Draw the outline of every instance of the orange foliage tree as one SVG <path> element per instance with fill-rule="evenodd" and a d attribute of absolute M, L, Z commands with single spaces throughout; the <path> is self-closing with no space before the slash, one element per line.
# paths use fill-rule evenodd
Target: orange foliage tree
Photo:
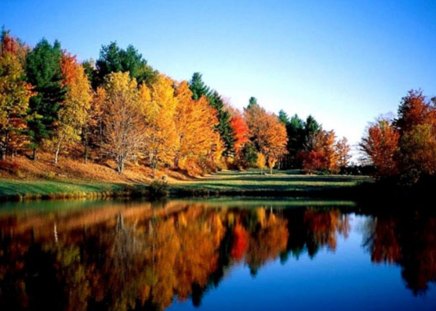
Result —
<path fill-rule="evenodd" d="M 413 178 L 419 178 L 420 175 L 436 175 L 436 107 L 432 103 L 427 101 L 421 91 L 416 91 L 412 90 L 403 98 L 398 111 L 398 118 L 395 123 L 401 135 L 399 142 L 399 152 L 400 168 L 403 174 L 414 175 Z"/>
<path fill-rule="evenodd" d="M 270 169 L 270 173 L 272 173 L 272 169 L 280 158 L 286 153 L 287 135 L 285 125 L 278 119 L 276 115 L 268 113 L 256 103 L 255 103 L 244 109 L 245 118 L 250 131 L 250 137 L 259 151 L 265 155 L 267 160 L 268 166 Z"/>
<path fill-rule="evenodd" d="M 326 170 L 332 172 L 337 172 L 339 164 L 338 165 L 339 156 L 336 149 L 335 140 L 335 134 L 333 130 L 330 131 L 320 130 L 314 137 L 312 144 L 312 150 L 303 153 L 303 168 L 310 171 L 315 170 Z"/>
<path fill-rule="evenodd" d="M 58 123 L 51 142 L 54 146 L 55 154 L 55 163 L 57 163 L 59 154 L 64 145 L 71 145 L 80 141 L 83 127 L 86 121 L 92 98 L 91 87 L 87 77 L 82 66 L 77 62 L 75 57 L 65 53 L 61 57 L 61 68 L 63 79 L 63 84 L 66 88 L 65 98 L 58 112 Z"/>
<path fill-rule="evenodd" d="M 398 148 L 398 144 L 400 136 L 399 132 L 393 127 L 392 123 L 387 120 L 381 119 L 369 127 L 366 136 L 359 145 L 366 155 L 368 160 L 373 164 L 380 176 L 391 176 L 397 174 L 398 170 L 398 166 L 395 157 Z"/>
<path fill-rule="evenodd" d="M 411 90 L 402 100 L 398 110 L 398 118 L 392 123 L 385 120 L 380 120 L 375 124 L 371 125 L 366 136 L 362 140 L 361 147 L 367 157 L 375 167 L 377 176 L 401 176 L 401 182 L 407 184 L 414 184 L 420 181 L 422 176 L 436 176 L 436 109 L 434 101 L 428 101 L 420 90 Z"/>
<path fill-rule="evenodd" d="M 195 172 L 193 164 L 199 168 L 200 160 L 212 156 L 212 152 L 216 147 L 217 142 L 221 139 L 215 129 L 218 122 L 216 115 L 216 110 L 211 107 L 204 96 L 195 101 L 192 97 L 192 93 L 187 82 L 183 81 L 177 85 L 175 93 L 177 101 L 175 121 L 177 136 L 177 147 L 174 159 L 174 167 L 180 169 L 185 169 L 190 174 Z"/>
<path fill-rule="evenodd" d="M 25 82 L 24 77 L 24 69 L 23 67 L 26 49 L 15 39 L 11 37 L 7 32 L 3 32 L 0 44 L 0 159 L 2 159 L 8 154 L 12 155 L 24 146 L 26 139 L 23 132 L 26 127 L 26 121 L 25 119 L 29 104 L 29 100 L 32 95 L 31 85 Z"/>
<path fill-rule="evenodd" d="M 234 147 L 235 157 L 236 161 L 241 161 L 241 156 L 242 150 L 247 142 L 249 141 L 249 129 L 247 124 L 241 113 L 235 109 L 231 109 L 231 117 L 230 124 L 233 130 L 234 140 Z"/>

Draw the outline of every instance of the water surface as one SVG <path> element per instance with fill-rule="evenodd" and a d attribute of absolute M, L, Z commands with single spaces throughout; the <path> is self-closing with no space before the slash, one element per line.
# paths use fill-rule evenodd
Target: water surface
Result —
<path fill-rule="evenodd" d="M 418 212 L 398 213 L 360 214 L 358 206 L 352 202 L 331 202 L 292 200 L 251 201 L 234 199 L 209 201 L 172 201 L 157 203 L 126 201 L 57 201 L 2 204 L 0 211 L 0 310 L 239 310 L 436 310 L 436 217 Z"/>

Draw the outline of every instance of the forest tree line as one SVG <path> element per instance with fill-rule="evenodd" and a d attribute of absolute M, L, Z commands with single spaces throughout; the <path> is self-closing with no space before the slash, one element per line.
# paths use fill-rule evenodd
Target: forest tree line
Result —
<path fill-rule="evenodd" d="M 200 174 L 228 167 L 233 168 L 262 167 L 298 168 L 336 172 L 348 163 L 350 149 L 345 138 L 337 140 L 334 131 L 325 131 L 311 115 L 304 121 L 296 115 L 290 119 L 283 110 L 278 115 L 266 111 L 253 96 L 246 107 L 241 111 L 233 107 L 215 90 L 205 84 L 200 73 L 194 73 L 190 81 L 176 81 L 152 68 L 137 50 L 132 46 L 122 49 L 114 42 L 102 46 L 99 57 L 95 62 L 91 60 L 81 63 L 56 41 L 52 44 L 43 39 L 32 48 L 3 30 L 0 46 L 0 159 L 23 153 L 37 160 L 39 151 L 51 152 L 55 163 L 63 156 L 99 162 L 110 159 L 114 161 L 117 172 L 123 172 L 127 160 L 153 168 L 166 167 L 184 171 L 192 175 Z"/>

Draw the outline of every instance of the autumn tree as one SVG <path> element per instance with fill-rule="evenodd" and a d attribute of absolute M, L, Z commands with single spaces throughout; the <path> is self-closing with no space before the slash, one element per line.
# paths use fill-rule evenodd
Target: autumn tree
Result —
<path fill-rule="evenodd" d="M 18 149 L 23 146 L 26 140 L 23 133 L 26 127 L 26 115 L 30 98 L 32 94 L 31 89 L 31 85 L 25 81 L 25 74 L 23 66 L 24 56 L 20 54 L 24 49 L 16 39 L 11 37 L 8 32 L 3 31 L 0 43 L 0 159 L 4 159 L 7 154 L 12 154 Z"/>
<path fill-rule="evenodd" d="M 404 97 L 403 97 L 398 110 L 398 117 L 393 124 L 397 127 L 401 134 L 411 130 L 415 127 L 422 124 L 431 123 L 431 105 L 427 101 L 421 90 L 412 90 Z"/>
<path fill-rule="evenodd" d="M 403 134 L 400 140 L 400 158 L 401 168 L 404 173 L 414 171 L 417 176 L 409 176 L 415 178 L 417 180 L 410 180 L 413 182 L 417 182 L 421 175 L 436 176 L 436 126 L 428 123 L 418 125 Z"/>
<path fill-rule="evenodd" d="M 237 114 L 233 116 L 232 115 L 231 124 L 235 137 L 235 143 L 234 145 L 235 151 L 238 155 L 246 142 L 247 143 L 249 139 L 249 130 L 247 125 L 244 119 L 240 113 Z"/>
<path fill-rule="evenodd" d="M 175 121 L 174 121 L 177 103 L 174 94 L 173 81 L 169 78 L 163 75 L 158 75 L 155 82 L 149 87 L 143 83 L 139 90 L 139 97 L 142 114 L 146 123 L 146 127 L 144 132 L 145 136 L 145 157 L 152 168 L 156 169 L 160 163 L 165 164 L 172 165 L 178 145 Z"/>
<path fill-rule="evenodd" d="M 400 170 L 403 175 L 417 175 L 409 177 L 416 179 L 411 182 L 417 182 L 421 175 L 436 175 L 436 108 L 431 101 L 427 101 L 421 91 L 412 90 L 403 98 L 398 111 L 398 117 L 394 122 L 400 134 L 399 147 L 399 160 Z M 408 173 L 415 172 L 412 174 Z"/>
<path fill-rule="evenodd" d="M 314 137 L 311 142 L 311 150 L 304 152 L 303 161 L 303 168 L 310 171 L 317 170 L 325 170 L 331 172 L 337 172 L 338 166 L 338 155 L 335 149 L 335 134 L 333 130 L 329 131 L 321 130 L 320 129 Z"/>
<path fill-rule="evenodd" d="M 231 119 L 230 123 L 232 127 L 233 131 L 234 139 L 234 144 L 235 158 L 240 166 L 242 158 L 242 151 L 244 147 L 249 141 L 249 129 L 247 124 L 239 110 L 233 109 L 231 112 Z"/>
<path fill-rule="evenodd" d="M 270 169 L 270 173 L 272 173 L 272 169 L 276 163 L 286 152 L 286 148 L 287 138 L 286 129 L 283 123 L 280 122 L 276 115 L 268 113 L 256 103 L 244 109 L 244 113 L 250 132 L 251 139 L 258 150 L 266 156 L 267 162 Z"/>
<path fill-rule="evenodd" d="M 266 165 L 266 159 L 265 155 L 259 152 L 258 154 L 257 152 L 257 158 L 256 163 L 257 167 L 261 170 L 262 173 Z"/>
<path fill-rule="evenodd" d="M 431 177 L 436 175 L 436 108 L 434 99 L 428 100 L 420 90 L 410 90 L 406 96 L 402 98 L 398 111 L 398 117 L 392 122 L 381 120 L 369 127 L 368 134 L 362 139 L 361 148 L 374 165 L 376 169 L 376 174 L 380 176 L 391 176 L 400 177 L 399 179 L 402 184 L 411 185 L 418 183 L 424 177 Z"/>
<path fill-rule="evenodd" d="M 234 150 L 234 136 L 232 127 L 230 123 L 231 118 L 230 113 L 226 110 L 224 106 L 224 102 L 221 96 L 217 91 L 213 90 L 204 83 L 202 79 L 202 75 L 196 71 L 193 76 L 190 82 L 190 88 L 192 92 L 194 101 L 204 96 L 206 97 L 211 107 L 215 109 L 217 114 L 218 122 L 216 129 L 219 133 L 225 149 L 223 154 L 226 156 L 232 155 Z"/>
<path fill-rule="evenodd" d="M 64 99 L 66 91 L 63 81 L 61 66 L 61 61 L 62 53 L 60 43 L 56 40 L 52 46 L 47 40 L 43 38 L 27 56 L 26 61 L 26 69 L 27 81 L 34 86 L 35 95 L 30 98 L 29 107 L 29 119 L 28 123 L 30 143 L 30 147 L 33 151 L 33 158 L 36 159 L 36 152 L 43 142 L 43 140 L 51 138 L 56 127 L 58 119 L 58 111 Z"/>
<path fill-rule="evenodd" d="M 336 142 L 335 147 L 337 155 L 337 159 L 339 168 L 343 168 L 347 167 L 351 158 L 350 151 L 351 150 L 346 137 L 343 137 L 342 139 Z"/>
<path fill-rule="evenodd" d="M 63 101 L 58 112 L 58 124 L 54 132 L 52 142 L 54 146 L 55 154 L 55 163 L 57 163 L 59 154 L 63 146 L 72 144 L 80 141 L 83 126 L 87 120 L 87 116 L 92 96 L 90 84 L 82 66 L 78 63 L 74 57 L 64 52 L 61 62 L 61 67 L 63 79 L 63 85 L 67 90 Z"/>
<path fill-rule="evenodd" d="M 104 102 L 103 112 L 103 132 L 104 138 L 103 151 L 115 160 L 116 164 L 116 168 L 119 173 L 123 172 L 126 160 L 136 155 L 144 146 L 144 134 L 145 130 L 144 123 L 139 105 L 138 93 L 136 80 L 129 77 L 129 73 L 112 73 L 107 76 L 104 86 L 106 94 Z"/>
<path fill-rule="evenodd" d="M 192 93 L 187 82 L 183 81 L 177 85 L 175 92 L 177 101 L 175 123 L 178 143 L 174 159 L 174 166 L 177 168 L 188 169 L 187 161 L 192 160 L 197 161 L 210 155 L 216 143 L 220 139 L 218 133 L 214 130 L 218 122 L 216 115 L 216 111 L 208 104 L 206 97 L 203 96 L 196 100 L 193 99 Z"/>
<path fill-rule="evenodd" d="M 285 127 L 282 123 L 281 124 L 275 115 L 268 115 L 266 122 L 266 128 L 264 133 L 267 143 L 262 146 L 262 150 L 267 157 L 267 162 L 271 174 L 273 168 L 282 156 L 286 154 L 287 133 Z"/>
<path fill-rule="evenodd" d="M 395 157 L 398 150 L 398 146 L 400 135 L 396 128 L 392 124 L 390 121 L 383 119 L 379 120 L 368 128 L 366 136 L 362 140 L 360 147 L 367 158 L 374 166 L 380 176 L 392 176 L 398 173 L 398 166 Z"/>
<path fill-rule="evenodd" d="M 89 109 L 86 115 L 86 120 L 82 130 L 81 140 L 84 148 L 84 158 L 85 162 L 87 161 L 91 150 L 93 149 L 97 150 L 104 145 L 104 137 L 103 133 L 104 125 L 103 123 L 104 103 L 106 99 L 106 90 L 102 87 L 98 87 L 96 91 L 92 93 L 92 98 L 89 107 Z"/>

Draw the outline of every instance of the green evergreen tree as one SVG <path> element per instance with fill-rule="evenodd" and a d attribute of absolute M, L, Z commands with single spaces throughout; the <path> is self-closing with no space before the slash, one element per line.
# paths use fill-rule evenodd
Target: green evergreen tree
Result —
<path fill-rule="evenodd" d="M 33 85 L 37 95 L 30 98 L 29 107 L 29 116 L 28 125 L 30 142 L 30 146 L 33 151 L 33 158 L 36 159 L 36 150 L 40 147 L 43 140 L 50 138 L 56 125 L 58 117 L 58 111 L 66 93 L 66 89 L 62 85 L 62 74 L 60 65 L 62 52 L 60 43 L 56 40 L 52 46 L 46 39 L 42 39 L 28 55 L 26 61 L 26 69 L 27 81 Z"/>
<path fill-rule="evenodd" d="M 209 87 L 203 82 L 201 73 L 195 72 L 193 75 L 191 80 L 189 84 L 190 85 L 190 89 L 192 93 L 192 97 L 194 100 L 198 100 L 201 96 L 205 96 L 209 99 L 211 97 L 212 93 Z"/>
<path fill-rule="evenodd" d="M 234 136 L 233 129 L 230 122 L 231 120 L 231 116 L 229 112 L 225 110 L 224 103 L 221 97 L 217 91 L 211 89 L 203 82 L 201 74 L 197 72 L 193 74 L 193 76 L 190 82 L 190 88 L 193 94 L 192 97 L 194 100 L 198 100 L 201 96 L 205 96 L 208 100 L 210 106 L 214 108 L 217 112 L 218 122 L 217 129 L 224 144 L 225 148 L 224 155 L 227 156 L 232 155 L 234 151 Z"/>
<path fill-rule="evenodd" d="M 287 114 L 284 110 L 280 110 L 279 113 L 278 117 L 281 122 L 286 126 L 290 121 L 290 120 Z"/>
<path fill-rule="evenodd" d="M 247 105 L 247 109 L 249 109 L 256 105 L 258 105 L 257 100 L 255 97 L 250 97 L 249 100 L 249 104 Z"/>
<path fill-rule="evenodd" d="M 103 83 L 106 75 L 113 72 L 129 72 L 131 78 L 135 78 L 138 84 L 144 83 L 151 84 L 157 78 L 157 71 L 154 70 L 134 47 L 130 44 L 125 50 L 118 47 L 117 42 L 111 42 L 110 44 L 105 46 L 103 45 L 100 51 L 100 56 L 96 63 L 96 67 L 95 78 L 91 80 L 94 81 L 93 86 L 95 88 Z"/>
<path fill-rule="evenodd" d="M 299 117 L 296 113 L 289 121 L 286 126 L 288 138 L 288 142 L 287 147 L 290 164 L 291 168 L 300 168 L 302 164 L 297 154 L 304 149 L 305 137 L 305 124 L 303 120 L 299 118 Z"/>
<path fill-rule="evenodd" d="M 89 81 L 90 81 L 91 85 L 95 90 L 98 85 L 98 79 L 97 75 L 96 64 L 94 60 L 92 59 L 90 59 L 83 62 L 82 65 L 87 76 Z"/>
<path fill-rule="evenodd" d="M 256 167 L 256 164 L 258 156 L 258 152 L 256 148 L 252 142 L 250 142 L 246 144 L 242 150 L 242 157 L 243 163 L 245 167 Z"/>

